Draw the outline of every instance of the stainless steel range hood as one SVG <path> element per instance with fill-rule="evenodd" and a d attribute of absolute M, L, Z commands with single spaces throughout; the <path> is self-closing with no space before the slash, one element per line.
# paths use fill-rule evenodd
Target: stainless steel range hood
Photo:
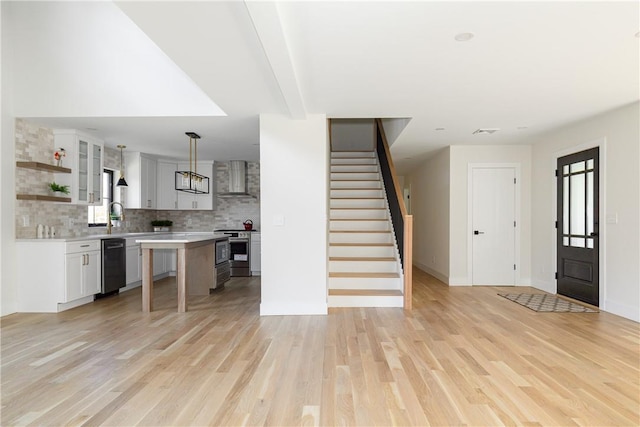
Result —
<path fill-rule="evenodd" d="M 247 162 L 240 160 L 231 160 L 229 164 L 228 172 L 229 176 L 229 185 L 228 192 L 219 193 L 219 196 L 225 197 L 238 196 L 251 196 L 247 191 Z"/>

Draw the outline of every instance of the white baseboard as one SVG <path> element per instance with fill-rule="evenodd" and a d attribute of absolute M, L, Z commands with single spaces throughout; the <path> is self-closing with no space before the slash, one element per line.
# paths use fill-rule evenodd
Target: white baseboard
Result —
<path fill-rule="evenodd" d="M 636 306 L 631 306 L 626 304 L 622 304 L 614 301 L 609 300 L 605 300 L 605 307 L 604 311 L 617 315 L 636 322 L 640 323 L 640 308 Z"/>
<path fill-rule="evenodd" d="M 473 285 L 467 277 L 449 277 L 449 286 L 473 286 Z"/>
<path fill-rule="evenodd" d="M 446 284 L 449 284 L 449 280 L 448 276 L 437 271 L 420 262 L 414 262 L 414 265 L 423 271 L 436 278 Z"/>
<path fill-rule="evenodd" d="M 534 279 L 532 282 L 531 286 L 535 288 L 552 294 L 556 294 L 557 293 L 556 284 L 555 282 L 551 282 L 540 280 Z"/>
<path fill-rule="evenodd" d="M 328 315 L 328 307 L 327 303 L 310 304 L 290 302 L 291 303 L 268 303 L 262 302 L 260 306 L 260 315 L 263 316 L 290 315 Z"/>

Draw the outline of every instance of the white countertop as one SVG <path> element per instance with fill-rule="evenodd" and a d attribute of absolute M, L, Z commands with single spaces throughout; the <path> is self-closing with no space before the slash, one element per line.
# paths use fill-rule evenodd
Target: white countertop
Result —
<path fill-rule="evenodd" d="M 223 240 L 228 239 L 228 236 L 220 233 L 179 233 L 163 234 L 165 233 L 156 236 L 154 235 L 143 237 L 136 239 L 136 243 L 144 244 L 145 243 L 191 243 L 212 240 Z"/>
<path fill-rule="evenodd" d="M 63 237 L 43 239 L 32 238 L 28 239 L 16 239 L 17 242 L 43 243 L 60 242 L 62 243 L 67 242 L 98 240 L 113 238 L 137 238 L 141 239 L 149 236 L 149 239 L 156 240 L 160 238 L 168 239 L 179 238 L 191 237 L 204 236 L 210 239 L 212 236 L 221 238 L 226 236 L 219 233 L 207 232 L 139 232 L 137 233 L 100 234 L 75 237 Z M 177 240 L 169 240 L 174 242 Z"/>

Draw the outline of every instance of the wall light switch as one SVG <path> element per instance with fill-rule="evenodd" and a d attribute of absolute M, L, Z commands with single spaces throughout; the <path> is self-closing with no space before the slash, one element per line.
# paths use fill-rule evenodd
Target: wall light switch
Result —
<path fill-rule="evenodd" d="M 618 222 L 618 214 L 616 213 L 609 213 L 611 214 L 606 214 L 606 223 L 611 224 L 617 224 Z"/>
<path fill-rule="evenodd" d="M 284 215 L 280 214 L 273 216 L 273 225 L 276 226 L 284 226 L 285 222 L 285 218 Z"/>

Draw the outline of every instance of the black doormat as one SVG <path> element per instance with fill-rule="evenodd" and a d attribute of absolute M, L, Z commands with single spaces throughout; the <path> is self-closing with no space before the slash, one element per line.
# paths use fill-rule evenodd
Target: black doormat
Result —
<path fill-rule="evenodd" d="M 562 299 L 550 294 L 529 294 L 525 293 L 517 294 L 503 294 L 499 293 L 498 295 L 510 300 L 537 312 L 560 312 L 583 313 L 596 313 L 599 311 L 570 301 Z"/>

